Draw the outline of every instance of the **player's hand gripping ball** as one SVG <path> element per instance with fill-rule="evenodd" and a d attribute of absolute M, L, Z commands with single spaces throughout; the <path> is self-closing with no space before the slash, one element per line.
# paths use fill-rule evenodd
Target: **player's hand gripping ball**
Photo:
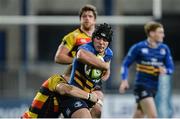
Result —
<path fill-rule="evenodd" d="M 85 65 L 84 69 L 85 71 L 86 77 L 90 79 L 94 82 L 98 83 L 99 82 L 103 72 L 102 70 L 95 68 L 91 67 L 93 66 Z M 103 57 L 99 55 L 96 56 L 101 59 L 103 61 L 104 61 Z"/>

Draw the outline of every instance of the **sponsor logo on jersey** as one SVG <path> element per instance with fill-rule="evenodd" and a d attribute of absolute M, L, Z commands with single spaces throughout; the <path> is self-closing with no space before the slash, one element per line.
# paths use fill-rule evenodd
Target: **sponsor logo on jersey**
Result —
<path fill-rule="evenodd" d="M 163 64 L 163 62 L 158 62 L 146 61 L 141 61 L 141 64 L 154 66 L 162 66 Z"/>
<path fill-rule="evenodd" d="M 151 58 L 152 63 L 153 62 L 157 62 L 157 59 L 155 58 Z"/>
<path fill-rule="evenodd" d="M 142 48 L 141 51 L 143 54 L 148 54 L 149 52 L 148 48 Z"/>
<path fill-rule="evenodd" d="M 160 48 L 160 53 L 161 55 L 165 55 L 166 53 L 166 51 L 163 47 L 161 50 Z"/>
<path fill-rule="evenodd" d="M 89 38 L 78 38 L 76 42 L 77 45 L 80 45 L 85 44 L 90 42 L 92 40 Z"/>

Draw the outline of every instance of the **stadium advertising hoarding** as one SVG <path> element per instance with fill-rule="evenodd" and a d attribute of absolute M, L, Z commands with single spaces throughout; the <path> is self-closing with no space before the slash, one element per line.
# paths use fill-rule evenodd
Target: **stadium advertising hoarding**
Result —
<path fill-rule="evenodd" d="M 118 94 L 114 95 L 110 95 L 106 94 L 105 97 L 104 101 L 104 105 L 102 115 L 102 117 L 107 118 L 122 118 L 124 117 L 131 118 L 133 114 L 134 108 L 134 104 L 135 100 L 133 95 L 120 95 Z M 12 118 L 16 117 L 17 118 L 21 116 L 26 109 L 28 109 L 31 102 L 31 100 L 22 100 L 14 99 L 16 100 L 10 99 L 12 100 L 0 100 L 0 118 L 10 117 Z M 180 117 L 180 102 L 179 104 L 180 95 L 173 95 L 173 101 L 172 99 L 173 105 L 173 117 L 176 117 L 174 118 Z"/>

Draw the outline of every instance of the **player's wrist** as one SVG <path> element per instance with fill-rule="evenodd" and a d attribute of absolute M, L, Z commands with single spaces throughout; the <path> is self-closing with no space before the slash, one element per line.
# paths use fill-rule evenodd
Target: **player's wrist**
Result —
<path fill-rule="evenodd" d="M 88 92 L 87 100 L 90 100 L 91 98 L 91 94 L 89 93 Z"/>
<path fill-rule="evenodd" d="M 88 93 L 88 97 L 87 100 L 92 101 L 93 97 L 93 94 L 92 93 Z"/>
<path fill-rule="evenodd" d="M 125 79 L 122 79 L 121 82 L 126 82 L 127 81 L 126 77 Z"/>
<path fill-rule="evenodd" d="M 86 99 L 93 102 L 97 102 L 99 100 L 94 97 L 94 94 L 90 93 L 88 93 L 88 98 Z"/>

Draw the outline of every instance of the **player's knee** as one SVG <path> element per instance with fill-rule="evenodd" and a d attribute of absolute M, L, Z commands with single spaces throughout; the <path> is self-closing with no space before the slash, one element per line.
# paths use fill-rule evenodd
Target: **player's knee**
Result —
<path fill-rule="evenodd" d="M 145 115 L 144 114 L 142 110 L 136 110 L 134 114 L 133 118 L 144 118 Z"/>
<path fill-rule="evenodd" d="M 151 113 L 147 115 L 149 119 L 150 118 L 157 118 L 157 114 L 155 113 Z"/>
<path fill-rule="evenodd" d="M 149 115 L 148 118 L 157 118 L 157 115 Z"/>
<path fill-rule="evenodd" d="M 102 107 L 98 104 L 96 104 L 91 110 L 91 114 L 93 118 L 100 118 L 101 117 Z"/>

